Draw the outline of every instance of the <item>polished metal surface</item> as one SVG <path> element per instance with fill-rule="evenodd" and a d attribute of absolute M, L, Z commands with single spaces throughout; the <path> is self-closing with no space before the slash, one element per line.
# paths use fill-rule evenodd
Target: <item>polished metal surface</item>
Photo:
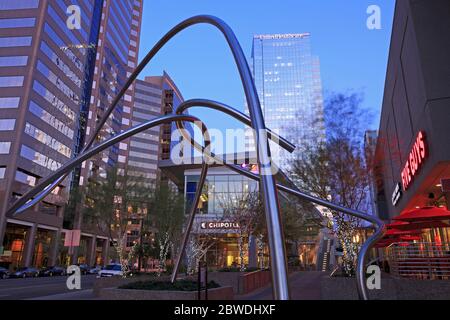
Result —
<path fill-rule="evenodd" d="M 365 300 L 369 299 L 365 281 L 365 260 L 370 249 L 384 236 L 386 228 L 384 223 L 378 218 L 355 210 L 344 207 L 322 199 L 313 196 L 303 192 L 297 188 L 291 188 L 277 183 L 278 190 L 327 208 L 359 218 L 369 222 L 373 224 L 376 232 L 365 242 L 359 252 L 356 270 L 357 288 L 360 299 Z M 181 112 L 198 105 L 215 109 L 220 109 L 236 119 L 248 125 L 249 118 L 231 107 L 223 105 L 214 101 L 204 100 L 190 100 L 181 104 L 177 110 L 177 114 L 181 114 Z M 236 172 L 254 180 L 259 180 L 259 176 L 251 172 L 245 170 L 241 167 L 237 165 L 227 163 L 225 159 L 208 152 L 202 154 Z M 177 125 L 185 139 L 190 142 L 197 150 L 202 151 L 203 147 L 197 142 L 193 140 L 185 129 L 182 121 L 178 121 Z M 280 138 L 279 146 L 284 138 Z M 179 270 L 174 268 L 174 274 Z"/>
<path fill-rule="evenodd" d="M 184 233 L 181 247 L 178 254 L 173 271 L 172 272 L 171 281 L 173 284 L 176 280 L 182 259 L 185 252 L 195 218 L 196 211 L 202 194 L 205 181 L 206 181 L 208 169 L 208 166 L 205 161 L 202 165 L 202 168 L 200 178 L 193 203 L 191 206 L 187 224 Z"/>
<path fill-rule="evenodd" d="M 41 192 L 46 190 L 51 183 L 61 177 L 66 175 L 75 168 L 93 156 L 118 143 L 139 133 L 159 125 L 176 121 L 186 121 L 191 122 L 197 125 L 202 124 L 199 118 L 188 115 L 167 115 L 146 122 L 121 133 L 95 146 L 81 154 L 76 158 L 71 160 L 62 167 L 44 179 L 35 187 L 33 189 L 39 196 L 35 198 L 23 196 L 10 207 L 7 212 L 8 215 L 17 215 L 34 206 L 45 198 L 45 193 Z M 200 129 L 207 134 L 207 130 L 205 126 L 199 126 Z"/>
<path fill-rule="evenodd" d="M 278 190 L 282 191 L 317 204 L 364 219 L 373 223 L 377 229 L 376 233 L 365 243 L 358 258 L 357 274 L 358 282 L 358 291 L 362 299 L 368 299 L 367 291 L 364 281 L 364 262 L 367 252 L 384 233 L 384 224 L 376 218 L 314 197 L 297 190 L 276 183 L 274 178 L 272 162 L 270 157 L 269 138 L 290 152 L 296 148 L 285 139 L 276 135 L 266 128 L 258 96 L 247 61 L 239 44 L 231 28 L 220 19 L 210 16 L 196 16 L 183 21 L 167 33 L 150 51 L 129 78 L 124 86 L 103 115 L 91 137 L 77 157 L 46 178 L 37 186 L 28 192 L 9 209 L 7 214 L 19 214 L 32 207 L 42 200 L 57 186 L 63 181 L 69 172 L 94 155 L 117 143 L 149 128 L 165 123 L 175 121 L 179 129 L 184 129 L 183 121 L 194 122 L 208 138 L 208 131 L 198 118 L 180 113 L 191 107 L 198 106 L 211 108 L 225 113 L 254 128 L 260 174 L 256 175 L 232 164 L 228 164 L 222 159 L 211 153 L 209 149 L 209 139 L 205 138 L 205 146 L 201 146 L 189 136 L 186 130 L 180 130 L 187 140 L 191 142 L 206 158 L 216 160 L 237 172 L 260 182 L 260 190 L 265 210 L 268 230 L 274 298 L 278 300 L 289 300 L 289 292 L 283 229 L 281 223 L 278 196 Z M 187 101 L 178 108 L 177 115 L 164 116 L 147 122 L 128 130 L 93 147 L 92 146 L 100 131 L 113 111 L 128 89 L 140 73 L 166 43 L 181 31 L 189 27 L 200 23 L 204 23 L 212 25 L 219 29 L 225 37 L 232 53 L 240 75 L 250 113 L 250 118 L 228 106 L 217 102 L 205 100 L 195 100 Z M 191 229 L 203 184 L 206 178 L 208 167 L 204 162 L 202 169 L 201 179 L 187 224 L 182 246 L 172 278 L 175 281 L 181 260 Z"/>

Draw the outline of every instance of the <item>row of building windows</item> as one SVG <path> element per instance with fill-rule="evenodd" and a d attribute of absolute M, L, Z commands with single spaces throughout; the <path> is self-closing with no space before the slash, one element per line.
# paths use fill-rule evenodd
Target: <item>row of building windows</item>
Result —
<path fill-rule="evenodd" d="M 69 47 L 67 47 L 65 43 L 48 24 L 45 24 L 44 29 L 46 33 L 49 37 L 64 53 L 74 64 L 80 71 L 83 71 L 83 64 L 78 58 L 72 51 Z"/>
<path fill-rule="evenodd" d="M 28 56 L 2 56 L 4 57 L 0 57 L 0 67 L 13 67 L 26 66 L 28 61 Z"/>
<path fill-rule="evenodd" d="M 16 172 L 15 180 L 22 183 L 32 187 L 36 186 L 38 179 L 37 177 L 26 172 L 20 169 L 19 168 Z"/>
<path fill-rule="evenodd" d="M 17 28 L 30 27 L 34 27 L 36 19 L 34 18 L 16 18 L 12 19 L 0 19 L 0 28 Z"/>
<path fill-rule="evenodd" d="M 142 149 L 150 151 L 158 151 L 158 145 L 149 143 L 144 143 L 132 140 L 130 143 L 130 146 L 133 147 Z"/>
<path fill-rule="evenodd" d="M 66 21 L 63 21 L 63 20 L 56 12 L 50 4 L 48 6 L 48 13 L 52 18 L 61 30 L 65 32 L 63 33 L 68 37 L 70 41 L 65 43 L 71 43 L 71 45 L 75 46 L 80 45 L 82 44 L 80 40 L 76 37 L 74 32 L 68 28 L 67 27 Z M 84 55 L 86 54 L 86 50 L 83 49 L 79 51 Z"/>
<path fill-rule="evenodd" d="M 157 161 L 158 160 L 158 156 L 154 154 L 138 152 L 134 151 L 130 151 L 129 156 L 132 157 L 144 159 L 149 160 L 153 160 Z"/>
<path fill-rule="evenodd" d="M 48 134 L 39 129 L 27 122 L 25 128 L 25 133 L 36 139 L 38 141 L 48 146 L 54 150 L 67 157 L 67 158 L 71 158 L 72 153 L 71 149 Z"/>
<path fill-rule="evenodd" d="M 29 108 L 30 112 L 34 114 L 34 115 L 53 127 L 68 137 L 68 138 L 73 139 L 74 137 L 74 131 L 54 116 L 43 109 L 39 106 L 33 101 L 30 101 L 30 105 Z"/>
<path fill-rule="evenodd" d="M 20 97 L 3 97 L 5 98 L 0 98 L 0 109 L 9 109 L 18 108 L 20 101 Z"/>
<path fill-rule="evenodd" d="M 10 131 L 14 130 L 15 126 L 16 119 L 0 119 L 0 131 Z"/>
<path fill-rule="evenodd" d="M 132 161 L 128 161 L 128 165 L 131 167 L 135 167 L 147 169 L 157 170 L 157 166 L 156 164 L 152 164 L 143 162 Z"/>
<path fill-rule="evenodd" d="M 11 145 L 11 142 L 0 142 L 0 154 L 5 155 L 5 154 L 9 154 Z"/>
<path fill-rule="evenodd" d="M 74 121 L 76 116 L 74 111 L 71 109 L 54 95 L 50 91 L 37 81 L 35 79 L 33 86 L 34 91 L 44 98 L 44 99 L 57 109 L 60 111 L 72 121 Z"/>
<path fill-rule="evenodd" d="M 24 158 L 33 162 L 41 166 L 50 170 L 55 171 L 62 167 L 62 164 L 38 152 L 31 148 L 24 145 L 22 145 L 21 151 L 20 155 Z"/>
<path fill-rule="evenodd" d="M 0 10 L 11 10 L 26 9 L 30 9 L 37 8 L 39 5 L 40 0 L 21 0 L 17 1 L 1 1 L 0 4 Z"/>
<path fill-rule="evenodd" d="M 24 77 L 22 76 L 8 76 L 4 77 L 0 77 L 0 88 L 3 87 L 19 87 L 23 86 Z"/>
<path fill-rule="evenodd" d="M 80 100 L 78 95 L 73 92 L 67 85 L 48 68 L 43 62 L 39 60 L 37 64 L 37 69 L 51 82 L 63 93 L 69 98 L 77 105 L 78 105 L 79 101 Z"/>
<path fill-rule="evenodd" d="M 72 82 L 74 82 L 80 89 L 81 85 L 81 81 L 79 77 L 70 69 L 70 67 L 65 64 L 58 55 L 54 53 L 52 49 L 43 41 L 41 43 L 41 49 L 45 54 Z"/>
<path fill-rule="evenodd" d="M 89 19 L 86 14 L 79 2 L 73 0 L 71 1 L 73 5 L 76 5 L 80 8 L 80 12 L 81 16 L 83 22 L 84 21 L 87 26 L 90 26 L 90 22 Z M 79 32 L 85 42 L 88 42 L 88 35 L 86 31 L 82 26 L 80 29 L 75 29 L 70 31 L 75 32 Z M 57 4 L 61 10 L 63 14 L 66 14 L 67 10 L 67 5 L 63 2 L 65 1 L 56 1 Z"/>
<path fill-rule="evenodd" d="M 1 37 L 0 40 L 0 47 L 23 47 L 30 46 L 32 42 L 32 37 L 28 36 L 26 37 Z"/>

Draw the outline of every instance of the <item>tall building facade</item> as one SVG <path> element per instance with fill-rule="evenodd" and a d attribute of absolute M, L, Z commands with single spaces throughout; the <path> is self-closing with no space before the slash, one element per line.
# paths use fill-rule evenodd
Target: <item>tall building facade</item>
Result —
<path fill-rule="evenodd" d="M 323 117 L 323 100 L 319 58 L 311 53 L 310 33 L 301 34 L 281 34 L 259 35 L 254 36 L 251 63 L 254 79 L 261 103 L 267 127 L 277 132 L 298 146 L 300 152 L 302 147 L 308 145 L 313 146 L 325 139 L 325 129 Z M 293 156 L 271 143 L 271 148 L 273 155 L 273 161 L 285 170 Z M 247 148 L 251 151 L 255 150 L 253 135 L 248 129 L 246 133 Z"/>
<path fill-rule="evenodd" d="M 83 176 L 83 172 L 70 176 L 41 203 L 18 217 L 6 216 L 6 210 L 15 200 L 76 155 L 81 149 L 94 127 L 92 121 L 99 115 L 97 111 L 105 108 L 123 84 L 134 60 L 129 59 L 134 44 L 137 49 L 139 34 L 142 0 L 117 1 L 99 0 L 18 0 L 0 2 L 0 238 L 0 263 L 6 267 L 55 265 L 66 263 L 57 249 L 62 247 L 66 231 L 63 226 L 65 206 L 71 185 Z M 85 261 L 94 264 L 103 260 L 109 244 L 108 238 L 82 232 Z M 125 105 L 132 107 L 132 101 L 125 101 L 108 123 L 105 132 L 120 133 Z M 113 148 L 108 158 L 117 161 L 119 152 Z"/>
<path fill-rule="evenodd" d="M 95 66 L 93 73 L 92 94 L 89 102 L 84 143 L 91 139 L 97 124 L 122 88 L 127 80 L 138 64 L 139 47 L 143 8 L 143 0 L 114 1 L 110 0 L 103 3 L 102 20 L 99 35 Z M 118 170 L 118 174 L 123 174 L 128 162 L 128 147 L 130 139 L 113 146 L 82 164 L 79 178 L 74 182 L 82 187 L 88 185 L 89 179 L 100 180 L 106 177 L 108 170 Z M 72 223 L 67 227 L 83 230 L 84 234 L 81 238 L 81 244 L 72 256 L 72 262 L 95 264 L 102 259 L 96 254 L 90 253 L 98 249 L 93 249 L 98 238 L 108 236 L 104 230 L 100 230 L 94 226 L 83 223 L 83 211 L 78 209 Z M 96 138 L 97 142 L 103 141 L 132 127 L 132 116 L 134 104 L 134 83 L 127 91 L 124 98 L 120 101 Z"/>
<path fill-rule="evenodd" d="M 150 185 L 154 183 L 159 176 L 158 167 L 158 160 L 163 159 L 169 159 L 172 142 L 171 140 L 174 127 L 173 123 L 162 125 L 158 127 L 152 128 L 131 138 L 129 145 L 121 144 L 120 149 L 127 149 L 127 175 L 144 178 L 146 183 Z M 137 80 L 134 89 L 134 105 L 131 122 L 134 127 L 146 121 L 152 120 L 165 114 L 171 114 L 182 101 L 183 103 L 183 97 L 175 84 L 166 72 L 161 76 L 146 77 L 145 80 Z"/>
<path fill-rule="evenodd" d="M 375 155 L 376 193 L 379 218 L 389 221 L 415 209 L 420 209 L 426 206 L 437 206 L 450 211 L 450 137 L 448 125 L 450 121 L 450 63 L 448 58 L 450 54 L 450 38 L 440 30 L 450 30 L 450 3 L 445 0 L 428 1 L 422 0 L 415 1 L 407 0 L 396 2 L 394 21 L 379 132 Z M 450 243 L 450 228 L 432 228 L 422 235 L 424 243 Z"/>

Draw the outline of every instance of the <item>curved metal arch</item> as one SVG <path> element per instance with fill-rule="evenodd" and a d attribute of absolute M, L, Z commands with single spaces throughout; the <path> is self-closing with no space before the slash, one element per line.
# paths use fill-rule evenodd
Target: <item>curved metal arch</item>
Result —
<path fill-rule="evenodd" d="M 8 209 L 7 214 L 14 215 L 19 214 L 32 207 L 44 199 L 45 195 L 41 192 L 47 189 L 50 184 L 61 177 L 66 175 L 75 168 L 93 156 L 116 144 L 141 132 L 162 124 L 177 121 L 187 121 L 196 124 L 202 131 L 206 138 L 205 141 L 209 141 L 209 135 L 207 130 L 201 121 L 201 120 L 196 117 L 188 115 L 167 115 L 148 121 L 121 133 L 101 143 L 79 155 L 77 158 L 71 160 L 62 167 L 41 181 L 34 189 L 40 195 L 34 198 L 32 196 L 24 195 L 18 200 Z M 208 147 L 208 143 L 203 150 L 207 151 Z"/>
<path fill-rule="evenodd" d="M 358 294 L 361 300 L 369 300 L 369 298 L 365 282 L 365 273 L 364 275 L 366 257 L 369 251 L 373 246 L 377 242 L 384 236 L 385 230 L 385 224 L 378 218 L 359 211 L 347 208 L 313 196 L 301 191 L 297 188 L 294 189 L 278 183 L 276 186 L 279 190 L 324 207 L 362 219 L 373 224 L 376 231 L 364 244 L 359 252 L 356 271 L 357 284 Z M 247 125 L 251 125 L 251 120 L 245 115 L 233 108 L 219 102 L 202 99 L 194 99 L 183 102 L 177 109 L 175 113 L 180 114 L 193 107 L 205 107 L 221 111 L 233 117 L 237 120 Z M 212 153 L 204 153 L 205 156 L 218 163 L 222 164 L 230 169 L 251 179 L 258 181 L 261 178 L 256 174 L 245 170 L 239 166 L 232 164 L 228 164 L 225 159 L 217 156 Z M 177 121 L 177 126 L 183 137 L 193 145 L 199 152 L 204 148 L 196 142 L 189 134 L 182 121 Z M 187 241 L 187 237 L 185 237 L 182 247 L 183 248 L 178 257 L 172 276 L 173 282 L 176 278 L 179 268 L 180 261 L 184 251 Z M 273 140 L 282 147 L 283 138 Z M 191 226 L 194 218 L 192 214 L 188 225 Z M 205 177 L 201 177 L 200 182 L 203 186 L 204 181 Z M 186 231 L 185 236 L 192 231 L 190 227 Z M 296 185 L 288 179 L 291 184 Z"/>
<path fill-rule="evenodd" d="M 269 235 L 269 243 L 271 254 L 272 274 L 274 295 L 274 299 L 285 300 L 289 298 L 289 294 L 283 232 L 281 223 L 277 189 L 271 170 L 272 166 L 268 141 L 269 136 L 274 140 L 281 139 L 279 144 L 288 150 L 293 148 L 286 140 L 276 136 L 266 128 L 259 100 L 249 67 L 239 43 L 230 27 L 224 21 L 212 16 L 196 16 L 183 21 L 167 33 L 152 49 L 129 77 L 126 83 L 104 114 L 91 137 L 82 150 L 77 158 L 72 160 L 62 168 L 48 177 L 37 186 L 28 192 L 9 209 L 8 213 L 17 214 L 31 207 L 47 196 L 52 190 L 62 182 L 70 171 L 87 159 L 97 153 L 139 132 L 147 129 L 154 125 L 172 121 L 176 121 L 178 127 L 182 126 L 183 121 L 195 122 L 200 120 L 194 117 L 184 116 L 177 118 L 170 116 L 158 118 L 131 129 L 90 149 L 100 131 L 113 111 L 128 89 L 140 73 L 151 60 L 168 41 L 181 31 L 195 24 L 204 23 L 212 25 L 219 29 L 225 37 L 234 57 L 244 89 L 250 113 L 250 119 L 242 114 L 236 116 L 242 119 L 254 129 L 258 155 L 258 162 L 261 174 L 249 177 L 259 181 L 265 209 Z M 297 193 L 297 196 L 307 199 L 312 196 L 303 194 L 299 191 L 285 189 L 286 192 Z M 198 203 L 204 181 L 201 181 L 197 192 L 195 202 Z M 360 272 L 360 278 L 364 276 L 363 272 L 364 259 L 360 259 L 358 265 Z M 202 177 L 206 177 L 208 166 L 204 161 L 202 168 Z M 198 146 L 206 156 L 209 142 L 205 141 L 205 147 Z M 236 167 L 234 170 L 245 175 L 251 174 Z M 310 198 L 312 202 L 324 202 L 320 199 Z M 192 208 L 191 215 L 195 214 L 196 204 Z M 365 249 L 370 248 L 370 243 L 366 242 Z M 363 298 L 367 298 L 367 293 L 364 297 L 365 286 L 363 292 Z M 279 185 L 280 190 L 286 187 Z M 205 133 L 204 125 L 201 130 Z M 234 109 L 230 113 L 237 113 Z M 331 207 L 336 205 L 328 203 Z M 230 169 L 235 168 L 231 164 Z"/>
<path fill-rule="evenodd" d="M 130 76 L 122 89 L 105 112 L 91 138 L 79 153 L 83 153 L 91 147 L 101 129 L 116 106 L 133 82 L 144 68 L 167 42 L 184 29 L 197 24 L 208 24 L 217 28 L 224 36 L 230 48 L 240 75 L 252 121 L 257 149 L 259 170 L 261 174 L 260 181 L 260 189 L 262 193 L 269 236 L 269 247 L 272 257 L 271 261 L 274 297 L 278 300 L 285 300 L 289 299 L 288 279 L 286 257 L 284 243 L 284 236 L 281 221 L 278 197 L 274 177 L 267 173 L 271 171 L 272 164 L 270 156 L 270 152 L 265 123 L 257 91 L 246 59 L 242 49 L 232 29 L 223 21 L 217 17 L 206 15 L 199 15 L 185 20 L 173 28 L 158 41 Z M 33 189 L 26 193 L 23 198 L 31 199 L 37 195 L 36 199 L 42 199 L 47 195 L 65 179 L 67 174 L 59 177 L 43 190 Z"/>

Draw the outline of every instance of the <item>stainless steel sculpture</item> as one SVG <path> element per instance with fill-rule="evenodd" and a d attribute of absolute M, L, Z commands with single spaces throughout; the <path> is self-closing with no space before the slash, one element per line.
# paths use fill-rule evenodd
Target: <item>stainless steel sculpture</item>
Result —
<path fill-rule="evenodd" d="M 378 218 L 334 204 L 280 184 L 276 184 L 274 177 L 271 173 L 272 164 L 270 155 L 269 138 L 287 150 L 291 152 L 296 148 L 285 139 L 276 135 L 266 128 L 258 96 L 250 70 L 241 47 L 230 27 L 224 22 L 216 17 L 203 15 L 190 18 L 180 23 L 167 33 L 151 50 L 130 76 L 126 83 L 103 116 L 91 137 L 77 157 L 43 180 L 34 188 L 28 192 L 9 209 L 7 214 L 19 214 L 32 207 L 44 199 L 52 190 L 60 184 L 71 171 L 82 163 L 96 154 L 134 135 L 153 127 L 164 123 L 175 122 L 181 133 L 198 150 L 204 154 L 201 177 L 187 223 L 182 245 L 171 280 L 176 281 L 178 271 L 195 216 L 195 209 L 197 208 L 208 170 L 207 160 L 213 160 L 220 163 L 237 172 L 259 182 L 267 221 L 274 298 L 278 300 L 289 300 L 288 278 L 283 230 L 281 222 L 278 195 L 278 190 L 325 207 L 357 217 L 373 223 L 376 229 L 375 233 L 363 246 L 358 257 L 357 272 L 358 292 L 361 299 L 368 299 L 367 290 L 364 279 L 366 253 L 384 234 L 384 225 Z M 250 118 L 234 109 L 221 103 L 207 100 L 193 100 L 187 101 L 180 105 L 174 115 L 163 116 L 130 129 L 93 147 L 93 143 L 112 112 L 127 90 L 144 68 L 167 42 L 181 31 L 193 25 L 202 23 L 206 23 L 214 26 L 222 32 L 231 50 L 240 75 L 250 113 Z M 205 107 L 224 112 L 254 129 L 257 149 L 257 155 L 260 174 L 258 175 L 244 170 L 238 166 L 228 163 L 210 152 L 210 141 L 207 128 L 203 124 L 200 119 L 182 113 L 192 107 Z M 201 145 L 192 139 L 184 128 L 184 122 L 191 122 L 198 126 L 204 134 L 205 145 Z"/>

